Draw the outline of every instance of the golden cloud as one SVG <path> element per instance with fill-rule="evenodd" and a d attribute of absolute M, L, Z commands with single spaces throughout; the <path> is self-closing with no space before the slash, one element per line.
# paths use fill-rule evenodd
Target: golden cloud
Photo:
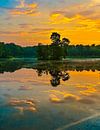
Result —
<path fill-rule="evenodd" d="M 95 91 L 96 93 L 96 89 L 89 87 L 88 90 L 81 91 L 81 95 L 82 93 L 85 97 L 84 98 L 79 96 L 75 94 L 70 93 L 66 91 L 52 90 L 47 91 L 51 93 L 53 93 L 49 95 L 49 98 L 52 103 L 62 103 L 71 102 L 71 103 L 75 101 L 76 103 L 76 101 L 80 103 L 87 104 L 93 104 L 96 102 L 93 100 L 88 98 L 90 97 L 87 98 L 88 95 L 89 96 L 94 93 Z"/>
<path fill-rule="evenodd" d="M 13 15 L 28 15 L 33 16 L 41 14 L 33 9 L 14 9 L 10 11 L 10 14 Z"/>
<path fill-rule="evenodd" d="M 64 95 L 64 99 L 71 100 L 79 100 L 81 98 L 79 96 L 72 94 L 68 93 Z"/>
<path fill-rule="evenodd" d="M 78 96 L 74 94 L 64 91 L 54 90 L 50 90 L 49 92 L 53 94 L 50 94 L 50 101 L 54 103 L 65 103 L 67 101 L 77 101 L 81 99 L 80 96 Z"/>
<path fill-rule="evenodd" d="M 81 94 L 84 95 L 88 96 L 93 94 L 98 91 L 94 88 L 90 87 L 86 90 L 80 91 Z"/>
<path fill-rule="evenodd" d="M 81 30 L 85 29 L 91 31 L 89 30 L 94 30 L 99 31 L 99 27 L 98 29 L 100 22 L 100 14 L 98 13 L 100 10 L 100 6 L 98 2 L 94 0 L 92 1 L 91 1 L 87 3 L 78 4 L 69 6 L 66 8 L 65 8 L 62 10 L 53 11 L 50 15 L 50 20 L 49 24 L 55 24 L 61 26 L 62 24 L 67 27 L 66 28 L 66 29 L 69 28 L 73 30 Z"/>
<path fill-rule="evenodd" d="M 54 103 L 63 103 L 64 101 L 65 100 L 61 99 L 55 95 L 53 94 L 51 94 L 50 97 L 50 101 Z"/>
<path fill-rule="evenodd" d="M 38 5 L 36 3 L 26 4 L 24 0 L 21 0 L 19 5 L 18 6 L 17 5 L 15 9 L 11 9 L 10 12 L 11 15 L 28 15 L 32 16 L 40 14 L 40 13 L 36 11 Z"/>
<path fill-rule="evenodd" d="M 54 13 L 55 14 L 52 13 L 50 17 L 50 22 L 51 20 L 50 24 L 66 24 L 72 21 L 73 19 L 68 18 L 64 16 L 58 12 Z"/>

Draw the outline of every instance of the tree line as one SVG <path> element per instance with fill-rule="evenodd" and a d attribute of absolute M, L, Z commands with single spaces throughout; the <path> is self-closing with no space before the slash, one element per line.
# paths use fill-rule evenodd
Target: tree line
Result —
<path fill-rule="evenodd" d="M 34 46 L 30 47 L 32 46 L 24 47 L 20 46 L 15 44 L 16 43 L 8 43 L 0 42 L 0 58 L 11 58 L 15 57 L 16 58 L 20 58 L 24 57 L 22 58 L 27 57 L 25 58 L 29 57 L 33 58 L 31 57 L 35 58 L 36 56 L 36 47 Z"/>
<path fill-rule="evenodd" d="M 31 62 L 30 59 L 27 63 L 26 60 L 22 59 L 24 60 L 16 60 L 18 59 L 12 60 L 7 59 L 5 60 L 0 60 L 0 73 L 9 72 L 15 72 L 17 70 L 24 68 L 32 69 L 36 70 L 36 71 L 38 74 L 38 76 L 42 76 L 44 74 L 48 74 L 48 72 L 50 72 L 52 70 L 61 71 L 65 72 L 66 71 L 77 71 L 81 72 L 85 70 L 86 71 L 91 71 L 95 72 L 96 71 L 100 71 L 100 62 L 98 61 L 88 61 L 86 62 L 87 61 L 80 62 L 82 61 L 78 62 L 80 61 L 76 62 L 78 61 L 73 62 L 75 61 L 68 62 L 64 61 L 63 62 L 61 61 L 62 62 L 58 61 L 54 61 L 54 62 L 52 61 L 44 62 L 40 64 L 37 63 L 39 62 L 35 62 L 32 60 Z"/>
<path fill-rule="evenodd" d="M 19 58 L 36 58 L 40 60 L 59 60 L 63 58 L 70 57 L 81 57 L 79 58 L 83 57 L 83 58 L 87 57 L 100 58 L 100 45 L 94 45 L 96 44 L 89 45 L 85 45 L 81 44 L 77 45 L 70 45 L 70 40 L 67 38 L 62 38 L 62 41 L 60 38 L 60 34 L 53 32 L 50 38 L 52 42 L 50 45 L 45 45 L 41 43 L 40 43 L 36 46 L 30 46 L 24 47 L 17 45 L 14 43 L 8 43 L 0 42 L 0 58 L 14 58 L 12 57 Z"/>

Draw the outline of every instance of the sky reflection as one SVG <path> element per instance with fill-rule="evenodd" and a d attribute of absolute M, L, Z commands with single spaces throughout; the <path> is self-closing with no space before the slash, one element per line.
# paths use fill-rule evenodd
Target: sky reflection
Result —
<path fill-rule="evenodd" d="M 35 129 L 39 130 L 41 127 L 41 130 L 47 129 L 49 130 L 53 129 L 54 130 L 59 128 L 60 129 L 66 128 L 70 129 L 70 128 L 74 127 L 73 130 L 76 126 L 82 122 L 84 124 L 85 121 L 89 119 L 94 121 L 94 118 L 99 118 L 100 112 L 100 79 L 99 72 L 96 68 L 95 72 L 93 71 L 89 71 L 85 70 L 81 71 L 76 71 L 76 65 L 74 65 L 74 70 L 70 69 L 73 66 L 67 67 L 70 65 L 65 63 L 63 64 L 59 64 L 57 63 L 54 67 L 53 65 L 55 64 L 43 64 L 39 65 L 39 64 L 32 67 L 25 67 L 25 63 L 21 68 L 13 72 L 8 71 L 0 74 L 0 118 L 1 116 L 0 123 L 0 128 L 4 128 L 4 130 L 6 130 L 6 127 L 12 130 L 12 126 L 16 126 L 13 124 L 19 123 L 20 125 L 16 127 L 20 130 L 22 125 L 24 130 L 25 129 Z M 52 75 L 50 72 L 51 70 L 55 71 L 57 73 L 57 77 L 60 76 L 60 84 L 56 86 L 58 87 L 53 87 L 50 82 L 50 81 L 53 77 L 55 74 Z M 70 77 L 68 80 L 64 81 L 62 79 L 62 75 L 64 74 L 67 73 Z M 38 76 L 37 69 L 42 70 L 41 76 Z M 85 125 L 83 126 L 86 128 L 82 129 L 83 130 L 87 130 Z M 84 128 L 81 125 L 80 128 Z M 3 121 L 5 123 L 2 123 L 2 119 Z M 9 67 L 12 68 L 13 66 Z M 76 125 L 73 124 L 75 123 Z"/>

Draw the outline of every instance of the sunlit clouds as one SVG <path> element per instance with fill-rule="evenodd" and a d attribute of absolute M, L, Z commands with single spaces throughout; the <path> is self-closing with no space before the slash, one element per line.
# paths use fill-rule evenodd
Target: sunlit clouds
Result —
<path fill-rule="evenodd" d="M 61 2 L 61 0 L 52 1 L 46 0 L 45 1 L 39 0 L 19 0 L 15 1 L 15 0 L 11 4 L 10 0 L 8 0 L 8 4 L 3 1 L 0 1 L 0 29 L 1 27 L 0 33 L 0 37 L 1 41 L 10 42 L 16 42 L 17 44 L 25 46 L 30 45 L 37 45 L 39 41 L 40 42 L 46 44 L 50 44 L 50 40 L 49 38 L 52 32 L 56 32 L 60 33 L 63 37 L 67 37 L 71 40 L 71 44 L 100 44 L 100 36 L 99 38 L 100 32 L 100 5 L 100 1 L 98 0 L 87 0 L 83 1 L 77 0 L 79 1 L 73 1 L 75 0 L 69 1 L 63 0 L 63 2 Z"/>
<path fill-rule="evenodd" d="M 29 4 L 25 3 L 25 0 L 20 0 L 20 4 L 19 5 L 14 8 L 16 9 L 13 9 L 10 11 L 11 15 L 28 15 L 33 16 L 37 14 L 36 7 L 37 9 L 37 5 L 38 4 L 34 3 Z"/>
<path fill-rule="evenodd" d="M 50 18 L 51 20 L 51 24 L 59 24 L 60 27 L 62 23 L 64 27 L 66 24 L 66 29 L 70 30 L 71 31 L 80 31 L 85 29 L 85 31 L 91 31 L 96 30 L 94 31 L 99 31 L 100 18 L 100 14 L 97 12 L 100 10 L 100 6 L 96 3 L 92 4 L 94 3 L 90 2 L 88 3 L 84 3 L 73 5 L 68 6 L 68 7 L 61 10 L 57 10 L 52 12 L 50 16 L 52 18 Z"/>

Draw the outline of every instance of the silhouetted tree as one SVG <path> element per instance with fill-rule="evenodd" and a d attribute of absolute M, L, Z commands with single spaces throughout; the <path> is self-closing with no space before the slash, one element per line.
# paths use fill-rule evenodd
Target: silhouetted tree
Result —
<path fill-rule="evenodd" d="M 66 38 L 63 38 L 61 44 L 62 42 L 62 46 L 66 46 L 67 45 L 68 46 L 70 42 L 70 40 Z"/>
<path fill-rule="evenodd" d="M 60 34 L 56 33 L 58 32 L 53 32 L 50 38 L 52 42 L 52 45 L 60 45 Z"/>

